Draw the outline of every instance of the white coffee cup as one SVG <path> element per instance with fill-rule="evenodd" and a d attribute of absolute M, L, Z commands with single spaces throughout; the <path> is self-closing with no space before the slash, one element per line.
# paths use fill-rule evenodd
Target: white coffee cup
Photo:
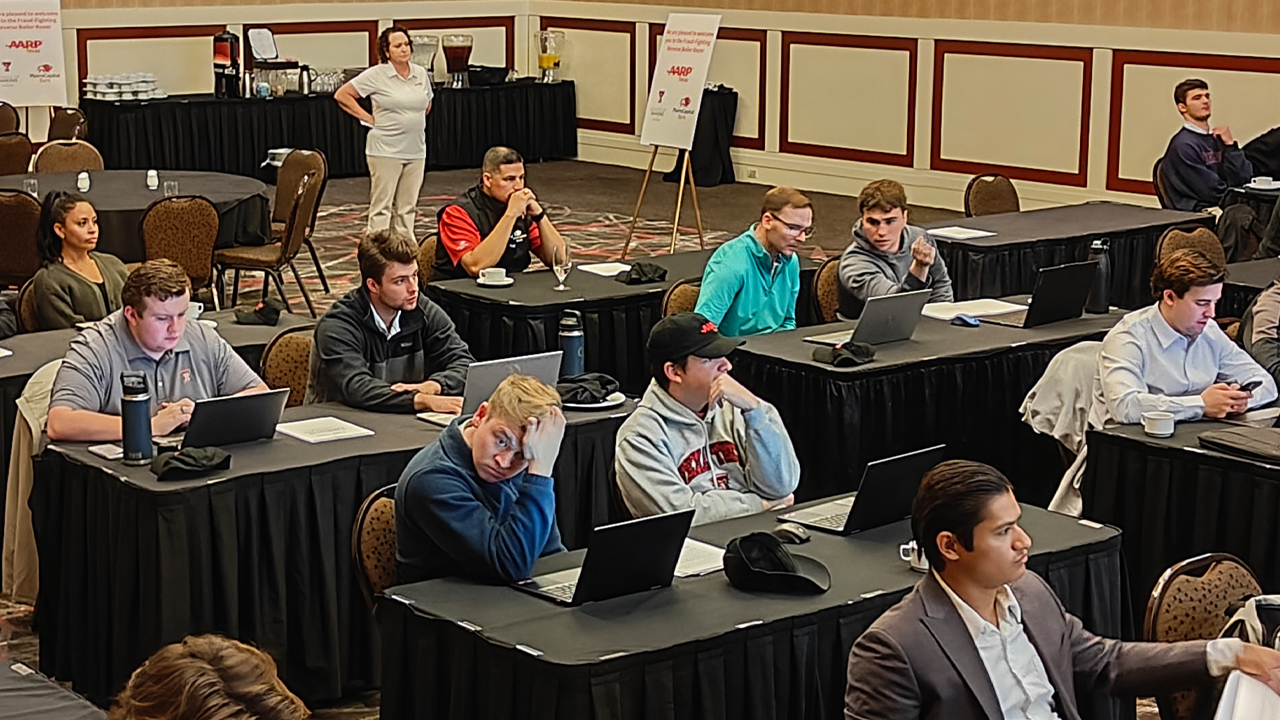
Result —
<path fill-rule="evenodd" d="M 1142 419 L 1144 430 L 1146 434 L 1157 437 L 1168 437 L 1172 435 L 1174 431 L 1175 422 L 1174 417 L 1171 413 L 1159 411 L 1151 411 L 1142 414 Z"/>
<path fill-rule="evenodd" d="M 900 545 L 900 559 L 909 563 L 912 569 L 919 572 L 927 572 L 929 568 L 929 563 L 921 548 L 917 546 L 916 541 L 912 540 L 904 544 Z"/>
<path fill-rule="evenodd" d="M 487 268 L 480 271 L 479 279 L 482 283 L 489 284 L 498 284 L 506 282 L 506 272 L 504 268 L 493 267 L 495 268 Z"/>
<path fill-rule="evenodd" d="M 189 302 L 187 313 L 188 320 L 198 320 L 204 309 L 204 303 L 195 300 Z"/>
<path fill-rule="evenodd" d="M 1267 176 L 1260 176 L 1252 178 L 1251 184 L 1257 187 L 1268 188 L 1273 186 L 1274 182 L 1272 178 Z"/>

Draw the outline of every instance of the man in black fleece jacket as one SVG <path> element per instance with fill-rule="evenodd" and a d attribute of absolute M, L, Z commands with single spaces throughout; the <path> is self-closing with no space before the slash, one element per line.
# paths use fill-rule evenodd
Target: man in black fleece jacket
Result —
<path fill-rule="evenodd" d="M 306 398 L 307 403 L 337 400 L 351 406 L 379 412 L 414 412 L 427 410 L 457 414 L 461 411 L 463 387 L 472 356 L 445 312 L 431 301 L 418 294 L 417 247 L 407 236 L 390 229 L 374 232 L 361 240 L 357 255 L 363 284 L 335 303 L 316 326 Z"/>

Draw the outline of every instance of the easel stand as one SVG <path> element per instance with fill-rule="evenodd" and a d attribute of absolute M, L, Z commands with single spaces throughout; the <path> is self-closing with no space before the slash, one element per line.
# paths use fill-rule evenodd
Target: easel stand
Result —
<path fill-rule="evenodd" d="M 700 248 L 705 249 L 705 239 L 696 189 L 690 164 L 690 153 L 685 151 L 678 185 L 679 189 L 676 202 L 672 234 L 668 254 L 675 252 L 679 226 L 679 221 L 686 178 L 691 191 L 694 208 Z M 652 172 L 655 160 L 660 146 L 654 145 L 648 163 L 631 223 L 622 253 L 621 258 L 626 259 Z"/>

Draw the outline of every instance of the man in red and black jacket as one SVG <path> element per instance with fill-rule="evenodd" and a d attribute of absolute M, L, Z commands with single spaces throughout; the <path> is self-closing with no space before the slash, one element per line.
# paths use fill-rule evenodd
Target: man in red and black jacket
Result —
<path fill-rule="evenodd" d="M 531 251 L 548 266 L 553 265 L 553 253 L 566 253 L 565 242 L 553 225 L 532 191 L 526 188 L 523 158 L 514 149 L 494 146 L 484 156 L 482 180 L 437 214 L 440 239 L 436 250 L 433 277 L 437 279 L 477 277 L 483 269 L 499 267 L 511 272 L 523 271 L 529 264 Z"/>

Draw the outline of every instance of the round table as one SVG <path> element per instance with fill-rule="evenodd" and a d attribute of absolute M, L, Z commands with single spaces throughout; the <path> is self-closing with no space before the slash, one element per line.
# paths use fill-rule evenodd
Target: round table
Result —
<path fill-rule="evenodd" d="M 145 170 L 106 170 L 90 172 L 91 188 L 85 193 L 97 212 L 100 230 L 98 250 L 114 255 L 126 263 L 143 261 L 146 257 L 140 226 L 142 214 L 150 204 L 163 197 L 163 182 L 177 180 L 180 194 L 203 196 L 214 204 L 219 214 L 220 224 L 216 247 L 223 248 L 238 245 L 262 245 L 270 239 L 269 203 L 265 184 L 253 178 L 213 172 L 177 171 L 159 171 L 160 184 L 157 190 L 147 189 Z M 77 173 L 0 176 L 0 190 L 21 190 L 26 177 L 38 178 L 40 198 L 55 190 L 76 192 Z"/>

